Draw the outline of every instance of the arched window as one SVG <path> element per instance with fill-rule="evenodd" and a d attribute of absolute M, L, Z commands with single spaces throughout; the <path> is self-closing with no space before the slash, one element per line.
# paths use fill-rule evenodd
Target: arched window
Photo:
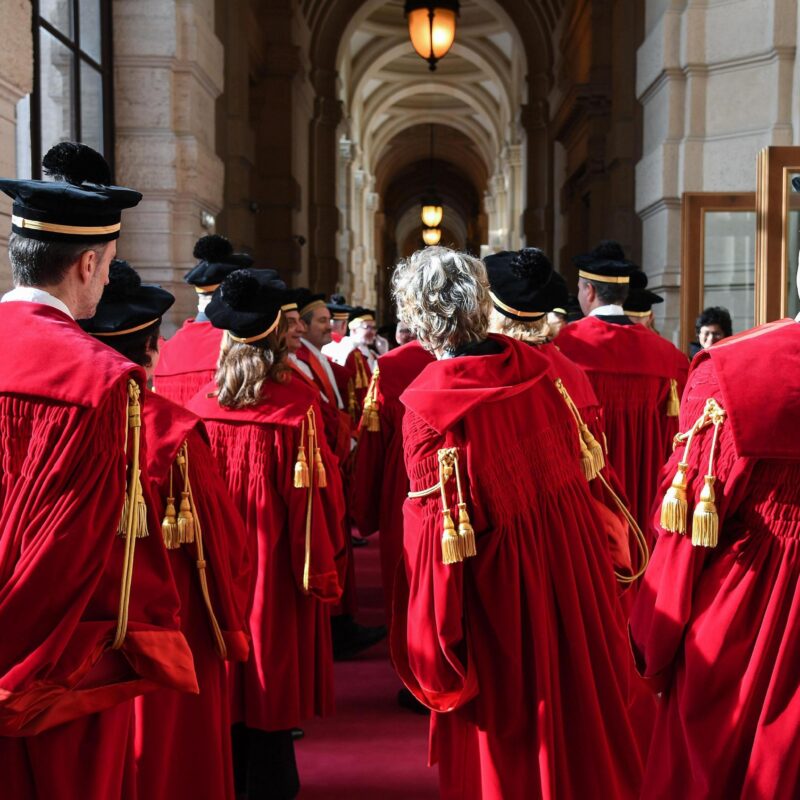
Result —
<path fill-rule="evenodd" d="M 20 177 L 41 178 L 41 157 L 52 145 L 63 140 L 80 140 L 104 154 L 113 169 L 113 130 L 111 36 L 111 0 L 32 0 L 32 17 L 34 61 L 34 88 L 32 93 L 19 102 L 17 109 L 17 172 Z"/>

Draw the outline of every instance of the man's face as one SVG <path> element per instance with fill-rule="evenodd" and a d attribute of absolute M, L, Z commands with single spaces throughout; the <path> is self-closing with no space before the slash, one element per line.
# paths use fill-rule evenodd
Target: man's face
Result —
<path fill-rule="evenodd" d="M 108 284 L 110 263 L 116 257 L 116 241 L 110 241 L 102 249 L 98 248 L 99 257 L 92 251 L 86 251 L 82 254 L 79 264 L 79 271 L 82 277 L 83 290 L 76 313 L 76 319 L 87 319 L 93 317 L 97 306 L 102 296 L 104 287 Z"/>
<path fill-rule="evenodd" d="M 412 330 L 404 322 L 398 322 L 395 333 L 395 338 L 398 344 L 401 345 L 414 341 L 416 337 Z"/>
<path fill-rule="evenodd" d="M 306 327 L 299 315 L 299 310 L 285 312 L 285 316 L 287 323 L 286 342 L 289 353 L 294 354 L 301 348 L 301 337 L 305 336 Z"/>
<path fill-rule="evenodd" d="M 716 342 L 726 337 L 720 325 L 714 323 L 712 324 L 701 326 L 698 336 L 699 343 L 703 349 L 708 349 Z"/>
<path fill-rule="evenodd" d="M 350 335 L 356 343 L 368 346 L 375 342 L 377 331 L 377 325 L 371 321 L 362 321 L 350 328 Z"/>
<path fill-rule="evenodd" d="M 311 317 L 306 327 L 306 331 L 305 338 L 318 349 L 331 342 L 332 337 L 331 318 L 330 311 L 324 307 L 318 307 L 311 312 Z"/>

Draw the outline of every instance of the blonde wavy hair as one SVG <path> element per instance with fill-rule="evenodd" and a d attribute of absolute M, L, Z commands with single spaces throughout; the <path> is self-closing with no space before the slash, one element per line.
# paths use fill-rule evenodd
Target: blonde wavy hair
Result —
<path fill-rule="evenodd" d="M 414 331 L 423 347 L 431 352 L 452 351 L 470 342 L 480 342 L 486 338 L 491 307 L 487 274 L 483 263 L 472 256 L 443 247 L 429 247 L 418 251 L 396 265 L 392 278 L 392 291 L 399 319 Z"/>
<path fill-rule="evenodd" d="M 261 399 L 264 382 L 270 381 L 281 383 L 286 381 L 288 372 L 285 360 L 288 351 L 285 342 L 286 322 L 283 314 L 277 330 L 257 343 L 248 344 L 236 342 L 226 332 L 223 336 L 215 379 L 218 391 L 217 396 L 220 405 L 231 408 L 241 408 L 257 405 Z"/>
<path fill-rule="evenodd" d="M 534 345 L 544 344 L 551 340 L 551 330 L 545 315 L 538 319 L 527 323 L 512 319 L 493 308 L 489 320 L 489 332 L 498 333 Z"/>

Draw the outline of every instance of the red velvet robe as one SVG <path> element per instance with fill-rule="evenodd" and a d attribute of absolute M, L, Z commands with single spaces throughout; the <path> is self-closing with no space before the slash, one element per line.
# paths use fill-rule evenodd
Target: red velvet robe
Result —
<path fill-rule="evenodd" d="M 179 797 L 234 798 L 230 740 L 230 703 L 225 664 L 218 652 L 195 564 L 198 557 L 196 545 L 188 544 L 168 551 L 172 570 L 181 600 L 181 627 L 191 648 L 201 694 L 189 695 L 164 689 L 136 699 L 138 789 L 141 800 L 172 800 Z M 187 441 L 190 482 L 202 530 L 203 551 L 211 603 L 225 643 L 228 660 L 246 661 L 250 647 L 246 630 L 250 599 L 250 559 L 244 525 L 217 470 L 202 422 L 193 414 L 150 391 L 144 409 L 148 443 L 148 472 L 159 502 L 158 513 L 163 517 L 166 501 L 170 494 L 170 468 L 173 474 L 172 496 L 176 496 L 175 509 L 179 510 L 182 484 L 179 468 L 174 464 L 180 447 Z"/>
<path fill-rule="evenodd" d="M 250 659 L 239 668 L 232 668 L 233 720 L 264 731 L 283 730 L 298 726 L 304 718 L 333 711 L 333 669 L 328 606 L 340 598 L 347 550 L 343 537 L 343 496 L 337 464 L 326 443 L 314 391 L 294 377 L 284 384 L 266 383 L 262 402 L 254 407 L 236 410 L 220 407 L 214 395 L 216 387 L 209 383 L 188 406 L 206 421 L 213 451 L 235 503 L 241 513 L 257 553 L 250 626 L 252 641 Z M 306 412 L 313 407 L 319 430 L 319 444 L 327 478 L 327 487 L 295 488 L 292 481 L 302 432 L 307 443 Z M 308 559 L 308 590 L 304 590 L 304 562 Z M 313 453 L 306 452 L 310 471 L 314 470 Z M 309 508 L 312 522 L 307 529 Z"/>
<path fill-rule="evenodd" d="M 661 468 L 671 453 L 672 440 L 677 430 L 677 416 L 667 416 L 667 408 L 671 380 L 676 380 L 679 394 L 683 390 L 688 360 L 671 343 L 640 325 L 622 325 L 609 323 L 594 317 L 587 317 L 563 328 L 558 338 L 558 346 L 563 353 L 586 371 L 602 407 L 610 462 L 623 485 L 633 514 L 643 530 L 647 528 L 648 517 L 655 495 Z"/>
<path fill-rule="evenodd" d="M 638 797 L 646 743 L 636 734 L 632 708 L 649 703 L 634 672 L 604 533 L 597 519 L 596 506 L 580 468 L 576 424 L 549 378 L 549 361 L 529 345 L 502 337 L 492 337 L 503 344 L 502 354 L 458 357 L 429 364 L 402 395 L 405 460 L 412 492 L 434 487 L 439 479 L 437 452 L 442 447 L 458 447 L 466 502 L 476 534 L 477 556 L 447 567 L 441 557 L 442 514 L 440 492 L 405 501 L 405 570 L 398 571 L 392 643 L 394 660 L 409 689 L 433 710 L 431 760 L 439 762 L 443 798 L 533 798 Z M 447 484 L 448 503 L 455 504 L 455 480 Z"/>
<path fill-rule="evenodd" d="M 719 542 L 715 549 L 691 545 L 692 511 L 708 468 L 712 428 L 697 434 L 688 454 L 688 534 L 660 532 L 653 558 L 643 580 L 630 623 L 631 637 L 642 673 L 664 689 L 645 778 L 644 797 L 718 798 L 792 798 L 800 796 L 800 674 L 798 670 L 800 594 L 800 428 L 797 424 L 797 399 L 800 394 L 800 324 L 784 320 L 721 342 L 695 357 L 681 410 L 680 429 L 685 432 L 699 416 L 708 397 L 716 398 L 727 413 L 714 462 L 716 504 L 719 516 Z M 686 448 L 680 446 L 672 457 L 658 498 L 659 503 Z"/>
<path fill-rule="evenodd" d="M 0 304 L 0 320 L 13 335 L 6 343 L 0 381 L 0 436 L 3 454 L 0 508 L 0 756 L 4 786 L 20 786 L 18 797 L 99 798 L 129 796 L 132 761 L 131 714 L 133 696 L 165 686 L 184 691 L 198 691 L 191 654 L 178 623 L 178 599 L 152 505 L 144 472 L 143 483 L 151 535 L 136 541 L 126 638 L 120 650 L 110 650 L 117 626 L 125 538 L 116 535 L 126 489 L 126 456 L 128 379 L 145 380 L 142 371 L 111 349 L 88 336 L 66 314 L 47 306 L 23 301 Z M 92 752 L 92 769 L 87 769 L 85 752 Z M 85 753 L 79 761 L 69 757 L 78 751 Z M 139 462 L 146 464 L 146 445 Z"/>
<path fill-rule="evenodd" d="M 214 327 L 210 322 L 188 319 L 171 338 L 161 343 L 160 356 L 154 378 L 154 386 L 157 393 L 184 407 L 201 388 L 214 378 L 221 345 L 222 331 Z"/>
<path fill-rule="evenodd" d="M 360 428 L 350 492 L 350 509 L 353 519 L 361 534 L 367 536 L 380 531 L 381 574 L 387 615 L 387 626 L 391 627 L 391 610 L 394 576 L 403 555 L 403 522 L 402 509 L 409 487 L 403 459 L 402 421 L 405 410 L 399 398 L 405 389 L 428 364 L 435 358 L 416 341 L 390 351 L 381 358 L 379 376 L 377 380 L 377 397 L 380 431 L 370 431 L 363 424 Z"/>

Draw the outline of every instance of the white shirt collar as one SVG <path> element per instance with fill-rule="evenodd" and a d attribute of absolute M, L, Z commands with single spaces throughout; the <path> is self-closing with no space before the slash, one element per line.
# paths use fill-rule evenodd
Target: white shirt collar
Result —
<path fill-rule="evenodd" d="M 336 382 L 335 376 L 328 360 L 322 352 L 306 339 L 301 337 L 301 342 L 318 361 L 322 366 L 328 376 L 335 394 L 336 403 L 340 409 L 345 408 Z"/>
<path fill-rule="evenodd" d="M 611 304 L 602 306 L 591 310 L 588 316 L 625 316 L 624 308 L 620 305 Z"/>
<path fill-rule="evenodd" d="M 34 287 L 20 286 L 6 293 L 0 298 L 0 302 L 6 302 L 23 301 L 41 304 L 54 308 L 62 312 L 72 319 L 74 318 L 70 310 L 64 302 L 44 290 Z"/>

